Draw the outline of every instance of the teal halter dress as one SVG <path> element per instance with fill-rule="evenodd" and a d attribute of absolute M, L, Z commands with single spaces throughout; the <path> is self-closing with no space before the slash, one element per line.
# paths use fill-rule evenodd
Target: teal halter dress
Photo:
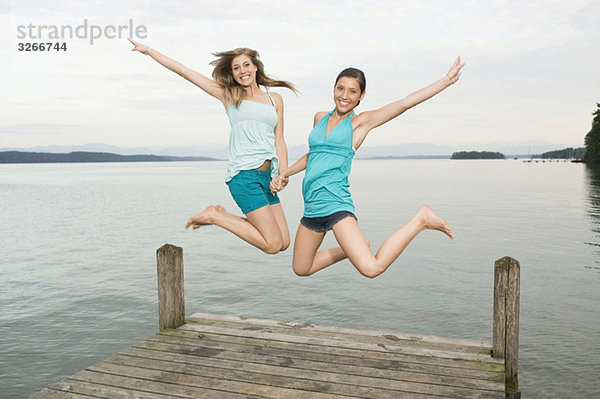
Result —
<path fill-rule="evenodd" d="M 307 165 L 302 187 L 304 202 L 304 217 L 314 218 L 327 216 L 340 211 L 347 211 L 354 214 L 355 210 L 349 189 L 350 184 L 348 179 L 351 169 L 352 160 L 355 153 L 353 146 L 353 130 L 351 120 L 353 113 L 341 121 L 327 134 L 327 121 L 334 111 L 331 111 L 316 124 L 309 136 L 309 153 Z"/>

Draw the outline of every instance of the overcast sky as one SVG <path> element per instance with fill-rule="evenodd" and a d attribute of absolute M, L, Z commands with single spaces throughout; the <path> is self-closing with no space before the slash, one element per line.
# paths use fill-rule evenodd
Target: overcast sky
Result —
<path fill-rule="evenodd" d="M 471 149 L 484 149 L 498 143 L 546 142 L 580 147 L 591 126 L 592 114 L 600 100 L 600 6 L 597 0 L 543 1 L 356 1 L 334 2 L 312 1 L 143 1 L 74 1 L 9 0 L 0 2 L 2 94 L 0 98 L 0 148 L 105 143 L 124 147 L 228 143 L 229 125 L 221 103 L 143 54 L 132 52 L 126 38 L 97 38 L 91 46 L 89 38 L 37 39 L 17 39 L 19 25 L 80 27 L 86 18 L 88 26 L 130 25 L 146 27 L 147 37 L 142 42 L 208 76 L 211 72 L 211 53 L 243 46 L 258 49 L 269 75 L 293 82 L 302 93 L 297 97 L 285 89 L 276 89 L 285 99 L 285 134 L 288 145 L 305 144 L 315 112 L 333 108 L 332 89 L 336 74 L 348 65 L 362 69 L 367 75 L 367 96 L 356 111 L 375 109 L 443 77 L 458 54 L 467 62 L 458 84 L 371 133 L 364 145 L 419 143 L 471 145 Z M 67 42 L 67 51 L 18 52 L 18 42 Z"/>

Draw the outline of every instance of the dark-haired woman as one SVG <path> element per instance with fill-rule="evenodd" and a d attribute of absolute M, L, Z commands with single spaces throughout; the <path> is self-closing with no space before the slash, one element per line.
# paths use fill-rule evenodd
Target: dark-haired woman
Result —
<path fill-rule="evenodd" d="M 183 77 L 223 103 L 232 128 L 229 139 L 229 161 L 226 182 L 233 197 L 246 218 L 233 215 L 220 206 L 210 206 L 188 220 L 186 228 L 191 226 L 196 229 L 203 225 L 217 225 L 229 231 L 268 254 L 274 254 L 286 249 L 290 242 L 288 226 L 278 196 L 270 191 L 271 178 L 285 172 L 288 164 L 287 150 L 283 134 L 283 100 L 279 94 L 269 92 L 268 87 L 284 87 L 296 92 L 294 86 L 289 82 L 273 79 L 266 75 L 258 54 L 255 50 L 240 48 L 230 51 L 215 53 L 217 59 L 211 62 L 214 67 L 211 79 L 146 46 L 129 39 L 134 46 L 133 51 L 138 51 L 148 55 L 165 67 Z"/>
<path fill-rule="evenodd" d="M 314 118 L 314 127 L 309 136 L 309 153 L 296 162 L 272 182 L 272 189 L 277 190 L 282 189 L 286 178 L 306 169 L 302 190 L 304 199 L 304 215 L 298 228 L 294 244 L 293 271 L 300 276 L 310 275 L 347 257 L 361 274 L 368 277 L 374 277 L 384 272 L 418 233 L 426 229 L 439 230 L 452 238 L 452 233 L 447 223 L 433 212 L 430 207 L 424 205 L 409 222 L 386 239 L 374 256 L 371 252 L 369 245 L 358 226 L 353 203 L 350 195 L 348 178 L 355 150 L 359 148 L 370 131 L 398 116 L 407 110 L 439 93 L 457 81 L 463 64 L 458 56 L 446 76 L 430 85 L 415 92 L 402 99 L 375 110 L 354 115 L 354 109 L 364 97 L 366 85 L 364 74 L 359 69 L 349 68 L 338 74 L 334 88 L 334 98 L 335 108 L 329 112 L 318 112 Z M 340 247 L 318 250 L 328 229 L 332 230 Z"/>

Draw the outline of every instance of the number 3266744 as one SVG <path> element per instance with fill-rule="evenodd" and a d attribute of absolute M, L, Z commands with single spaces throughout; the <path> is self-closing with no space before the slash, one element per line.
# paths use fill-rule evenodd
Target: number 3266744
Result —
<path fill-rule="evenodd" d="M 58 42 L 54 43 L 50 42 L 44 43 L 33 43 L 25 42 L 27 43 L 19 42 L 18 45 L 18 51 L 36 51 L 40 52 L 47 51 L 67 51 L 67 43 L 65 42 L 62 43 Z"/>

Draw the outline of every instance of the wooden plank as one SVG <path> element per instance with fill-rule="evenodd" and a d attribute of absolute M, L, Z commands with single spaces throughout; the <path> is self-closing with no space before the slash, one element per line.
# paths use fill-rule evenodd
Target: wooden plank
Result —
<path fill-rule="evenodd" d="M 87 396 L 69 392 L 59 391 L 53 390 L 46 388 L 28 397 L 28 399 L 95 399 L 91 396 Z"/>
<path fill-rule="evenodd" d="M 274 333 L 266 331 L 243 330 L 215 327 L 198 324 L 186 324 L 178 330 L 196 331 L 203 333 L 209 333 L 239 337 L 255 338 L 277 342 L 285 342 L 297 344 L 309 344 L 315 346 L 319 346 L 319 350 L 327 351 L 330 348 L 339 348 L 359 350 L 361 351 L 411 354 L 414 355 L 440 358 L 485 361 L 492 363 L 498 363 L 503 364 L 502 360 L 492 358 L 488 355 L 477 353 L 467 353 L 425 348 L 407 347 L 391 344 L 387 345 L 383 344 L 375 344 L 308 337 Z"/>
<path fill-rule="evenodd" d="M 343 332 L 324 331 L 320 329 L 314 329 L 307 325 L 301 326 L 295 324 L 288 326 L 284 323 L 269 325 L 262 323 L 258 325 L 228 321 L 192 318 L 187 320 L 187 324 L 195 324 L 218 327 L 232 328 L 242 330 L 251 330 L 318 338 L 344 340 L 352 342 L 357 342 L 388 345 L 393 344 L 400 346 L 413 347 L 425 347 L 431 349 L 440 349 L 454 351 L 474 353 L 491 354 L 491 347 L 489 343 L 482 343 L 464 342 L 460 344 L 453 342 L 432 342 L 424 341 L 415 336 L 411 336 L 407 339 L 408 336 L 400 337 L 396 334 L 392 333 L 388 333 L 380 335 L 352 334 L 350 328 Z"/>
<path fill-rule="evenodd" d="M 484 350 L 491 349 L 491 344 L 486 341 L 458 338 L 442 337 L 425 335 L 400 333 L 393 331 L 356 329 L 331 326 L 325 326 L 296 322 L 288 322 L 271 320 L 232 316 L 219 315 L 203 313 L 194 313 L 191 317 L 187 319 L 187 323 L 195 323 L 197 319 L 200 323 L 204 320 L 221 321 L 231 322 L 256 326 L 279 327 L 285 327 L 293 329 L 298 329 L 320 331 L 341 334 L 372 336 L 379 336 L 392 335 L 402 340 L 438 343 L 470 347 L 477 347 Z"/>
<path fill-rule="evenodd" d="M 302 359 L 290 359 L 290 363 L 266 364 L 260 362 L 262 356 L 256 355 L 240 361 L 182 354 L 132 348 L 120 354 L 147 359 L 155 359 L 178 363 L 197 365 L 209 367 L 244 371 L 298 378 L 331 382 L 339 382 L 345 384 L 389 389 L 408 390 L 408 385 L 401 385 L 401 383 L 411 383 L 454 387 L 474 390 L 505 391 L 503 382 L 446 377 L 412 372 L 388 372 L 386 376 L 371 374 L 372 369 L 347 366 L 345 371 L 336 365 L 313 362 L 314 368 L 302 368 L 294 367 L 296 362 Z"/>
<path fill-rule="evenodd" d="M 95 398 L 116 399 L 129 399 L 133 398 L 156 399 L 169 399 L 175 397 L 166 393 L 162 394 L 132 389 L 116 386 L 112 386 L 82 381 L 79 381 L 68 378 L 58 383 L 53 385 L 48 389 L 70 392 L 82 395 L 88 395 Z"/>
<path fill-rule="evenodd" d="M 383 378 L 390 378 L 398 372 L 411 372 L 416 375 L 448 377 L 464 377 L 464 381 L 477 380 L 491 381 L 503 383 L 504 379 L 503 369 L 495 372 L 476 369 L 468 369 L 400 361 L 396 360 L 382 360 L 350 357 L 309 352 L 224 343 L 208 341 L 203 341 L 198 345 L 188 345 L 155 341 L 142 341 L 130 349 L 146 349 L 155 351 L 170 352 L 175 354 L 210 357 L 215 358 L 253 362 L 264 364 L 285 365 L 316 370 L 334 368 L 348 374 L 354 373 Z"/>
<path fill-rule="evenodd" d="M 245 382 L 264 385 L 271 389 L 289 388 L 302 392 L 325 393 L 349 396 L 357 395 L 363 398 L 374 398 L 389 399 L 401 397 L 450 397 L 473 398 L 491 397 L 497 398 L 504 395 L 502 391 L 491 392 L 429 384 L 412 383 L 392 380 L 393 381 L 353 376 L 354 383 L 341 374 L 332 373 L 298 372 L 292 377 L 269 373 L 265 374 L 254 370 L 244 370 L 237 368 L 222 368 L 215 364 L 204 366 L 120 355 L 116 355 L 105 361 L 114 365 L 127 366 L 162 372 L 168 372 L 185 375 L 191 378 L 201 377 L 220 379 L 225 383 L 236 383 Z"/>
<path fill-rule="evenodd" d="M 278 349 L 296 352 L 296 357 L 300 357 L 310 359 L 310 353 L 320 356 L 329 355 L 333 362 L 340 362 L 336 360 L 341 356 L 345 357 L 344 364 L 351 364 L 362 359 L 366 359 L 402 362 L 410 362 L 425 365 L 434 365 L 467 369 L 494 371 L 504 371 L 503 364 L 491 364 L 486 362 L 455 359 L 438 358 L 431 356 L 417 356 L 409 354 L 390 352 L 380 352 L 341 348 L 329 348 L 325 351 L 322 347 L 306 344 L 297 344 L 259 339 L 203 333 L 201 344 L 197 338 L 198 334 L 192 331 L 179 330 L 166 330 L 148 339 L 150 341 L 155 341 L 205 347 L 215 347 L 221 349 L 225 345 L 230 348 L 236 345 L 243 345 L 238 350 L 243 351 L 249 347 L 253 352 L 264 352 Z M 298 351 L 304 352 L 299 356 Z"/>
<path fill-rule="evenodd" d="M 191 375 L 160 370 L 155 370 L 129 366 L 103 362 L 101 362 L 96 365 L 88 369 L 91 371 L 114 375 L 118 375 L 131 377 L 143 380 L 164 382 L 185 387 L 195 387 L 260 396 L 268 398 L 305 399 L 309 398 L 322 399 L 340 399 L 340 395 L 316 392 L 304 392 L 294 389 L 282 388 L 258 384 L 250 382 L 241 382 L 212 377 L 205 377 L 197 375 Z"/>
<path fill-rule="evenodd" d="M 112 374 L 88 370 L 83 370 L 67 380 L 71 381 L 75 381 L 79 383 L 87 383 L 93 386 L 104 386 L 116 388 L 121 388 L 129 392 L 143 391 L 147 395 L 156 394 L 174 398 L 232 399 L 260 399 L 264 396 L 255 396 L 247 394 L 234 393 L 221 390 L 201 387 L 187 386 L 179 385 L 164 381 L 144 379 L 125 375 Z M 110 395 L 107 399 L 113 399 Z"/>

